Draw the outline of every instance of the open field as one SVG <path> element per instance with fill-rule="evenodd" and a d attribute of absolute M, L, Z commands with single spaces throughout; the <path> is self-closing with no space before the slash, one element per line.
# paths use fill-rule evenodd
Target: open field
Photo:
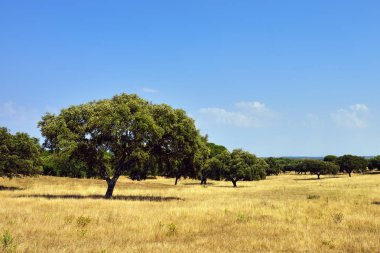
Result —
<path fill-rule="evenodd" d="M 141 182 L 133 182 L 125 178 L 119 180 L 114 193 L 116 200 L 106 200 L 96 197 L 105 193 L 106 185 L 103 180 L 92 180 L 45 177 L 14 179 L 0 179 L 0 236 L 8 230 L 14 239 L 13 243 L 7 248 L 19 252 L 213 252 L 380 252 L 380 175 L 355 175 L 351 178 L 345 175 L 314 180 L 315 176 L 302 176 L 290 174 L 270 177 L 266 180 L 257 182 L 238 182 L 238 188 L 231 188 L 231 182 L 212 182 L 206 187 L 201 187 L 198 181 L 181 180 L 178 186 L 173 186 L 174 179 L 160 179 Z"/>

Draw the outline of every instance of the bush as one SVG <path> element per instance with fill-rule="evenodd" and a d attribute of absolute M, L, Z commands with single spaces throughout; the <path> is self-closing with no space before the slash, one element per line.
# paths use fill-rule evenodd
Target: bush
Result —
<path fill-rule="evenodd" d="M 2 248 L 2 252 L 13 252 L 15 250 L 16 246 L 14 239 L 10 232 L 8 230 L 4 232 L 1 239 Z"/>

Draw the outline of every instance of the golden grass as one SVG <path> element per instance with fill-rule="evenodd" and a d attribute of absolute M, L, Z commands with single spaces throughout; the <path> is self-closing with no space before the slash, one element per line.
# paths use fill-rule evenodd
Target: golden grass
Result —
<path fill-rule="evenodd" d="M 0 179 L 0 231 L 0 237 L 8 230 L 13 237 L 17 252 L 204 252 L 374 252 L 380 252 L 380 175 L 354 175 L 351 179 L 346 175 L 333 178 L 324 177 L 320 180 L 305 180 L 316 177 L 290 174 L 270 177 L 266 181 L 254 182 L 238 182 L 238 188 L 232 188 L 230 182 L 214 182 L 206 187 L 198 185 L 199 181 L 181 180 L 178 186 L 173 186 L 174 180 L 163 178 L 141 182 L 133 182 L 125 178 L 120 179 L 115 190 L 114 196 L 124 196 L 125 200 L 108 200 L 92 198 L 75 199 L 47 198 L 43 195 L 69 195 L 76 196 L 103 195 L 107 187 L 102 180 L 93 180 L 46 177 L 14 179 Z M 178 198 L 182 200 L 158 201 L 159 197 Z M 23 189 L 5 188 L 14 187 Z"/>

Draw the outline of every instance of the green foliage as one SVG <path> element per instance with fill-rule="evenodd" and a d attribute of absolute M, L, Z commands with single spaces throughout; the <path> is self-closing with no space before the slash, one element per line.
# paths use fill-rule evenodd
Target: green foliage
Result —
<path fill-rule="evenodd" d="M 59 176 L 77 178 L 81 178 L 90 177 L 91 173 L 88 170 L 88 168 L 84 162 L 77 159 L 70 158 L 66 153 L 62 153 L 54 152 L 44 151 L 42 156 L 43 174 L 51 176 Z"/>
<path fill-rule="evenodd" d="M 5 128 L 0 128 L 0 177 L 8 177 L 10 178 L 20 176 L 29 176 L 38 174 L 42 171 L 41 164 L 40 153 L 41 149 L 38 142 L 38 139 L 29 137 L 29 135 L 25 133 L 17 133 L 13 135 Z"/>
<path fill-rule="evenodd" d="M 197 166 L 200 167 L 208 155 L 208 150 L 205 146 L 205 141 L 200 135 L 192 119 L 188 117 L 183 110 L 176 110 L 167 105 L 153 105 L 135 95 L 122 94 L 109 99 L 95 101 L 61 110 L 59 115 L 46 114 L 39 123 L 42 134 L 45 138 L 44 147 L 58 154 L 62 160 L 55 158 L 54 163 L 59 164 L 61 168 L 68 168 L 71 174 L 78 175 L 78 171 L 89 177 L 97 176 L 106 180 L 108 185 L 106 197 L 111 197 L 118 178 L 122 175 L 127 175 L 134 179 L 144 179 L 150 173 L 158 173 L 162 175 L 178 177 L 182 176 L 195 178 L 197 174 Z"/>
<path fill-rule="evenodd" d="M 8 230 L 4 232 L 1 238 L 2 250 L 2 252 L 6 253 L 7 252 L 11 252 L 15 251 L 16 247 L 15 241 L 14 238 L 11 233 Z"/>
<path fill-rule="evenodd" d="M 268 166 L 264 160 L 258 158 L 254 155 L 248 152 L 244 151 L 240 149 L 235 149 L 230 155 L 229 163 L 227 165 L 224 169 L 224 178 L 231 181 L 236 188 L 236 182 L 242 180 L 250 181 L 255 180 L 261 180 L 266 178 L 266 170 Z"/>
<path fill-rule="evenodd" d="M 369 170 L 373 170 L 375 169 L 379 170 L 380 168 L 380 156 L 376 156 L 374 157 L 369 160 L 368 167 Z"/>
<path fill-rule="evenodd" d="M 221 145 L 218 145 L 214 143 L 207 143 L 207 147 L 209 148 L 210 152 L 210 158 L 212 158 L 216 156 L 225 152 L 228 152 L 227 148 Z"/>
<path fill-rule="evenodd" d="M 153 155 L 155 156 L 159 169 L 159 173 L 164 176 L 178 178 L 182 176 L 186 178 L 187 177 L 196 178 L 198 172 L 203 165 L 208 156 L 209 151 L 206 145 L 207 141 L 207 137 L 202 137 L 199 133 L 195 126 L 194 120 L 188 117 L 185 111 L 178 109 L 174 109 L 167 105 L 164 104 L 160 105 L 152 105 L 151 110 L 153 118 L 157 125 L 162 131 L 162 135 L 153 146 Z"/>
<path fill-rule="evenodd" d="M 314 174 L 318 176 L 318 180 L 320 177 L 320 175 L 333 174 L 337 174 L 339 170 L 339 166 L 331 162 L 327 162 L 318 160 L 304 160 L 300 166 L 304 171 L 308 171 L 312 174 Z"/>
<path fill-rule="evenodd" d="M 218 155 L 207 160 L 201 172 L 202 179 L 203 178 L 209 178 L 215 180 L 221 180 L 223 176 L 223 174 L 227 164 L 228 164 L 229 154 L 230 153 L 226 152 Z"/>
<path fill-rule="evenodd" d="M 169 225 L 168 223 L 168 230 L 167 234 L 168 236 L 172 236 L 176 234 L 178 230 L 177 227 L 178 226 L 174 223 L 170 223 Z"/>
<path fill-rule="evenodd" d="M 364 172 L 366 169 L 368 165 L 368 161 L 364 158 L 359 156 L 347 155 L 343 155 L 345 156 L 342 156 L 337 159 L 337 163 L 340 167 L 340 171 L 348 173 L 350 177 L 353 171 L 360 172 Z"/>
<path fill-rule="evenodd" d="M 336 162 L 336 161 L 338 157 L 334 155 L 329 155 L 325 156 L 323 160 L 326 162 Z"/>
<path fill-rule="evenodd" d="M 241 180 L 251 181 L 254 180 L 261 180 L 266 178 L 266 172 L 268 169 L 268 164 L 262 159 L 258 158 L 254 155 L 248 152 L 244 151 L 240 149 L 237 149 L 230 153 L 226 150 L 222 151 L 215 156 L 208 159 L 205 164 L 201 171 L 201 175 L 202 179 L 206 178 L 210 178 L 216 180 L 221 180 L 223 179 L 232 181 L 233 185 L 236 186 L 236 183 Z"/>
<path fill-rule="evenodd" d="M 270 158 L 265 159 L 265 161 L 268 165 L 268 168 L 266 170 L 266 175 L 279 175 L 279 174 L 281 171 L 280 162 L 279 164 L 278 160 L 272 157 L 268 157 Z"/>
<path fill-rule="evenodd" d="M 80 228 L 84 228 L 88 226 L 90 224 L 91 220 L 91 218 L 87 216 L 82 216 L 84 215 L 80 216 L 79 216 L 76 221 L 76 225 Z"/>

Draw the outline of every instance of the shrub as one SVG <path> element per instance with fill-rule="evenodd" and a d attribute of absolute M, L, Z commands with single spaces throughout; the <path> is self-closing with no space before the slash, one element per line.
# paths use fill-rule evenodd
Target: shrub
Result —
<path fill-rule="evenodd" d="M 14 239 L 10 232 L 8 230 L 4 232 L 1 238 L 2 250 L 2 252 L 12 252 L 14 251 L 16 247 Z"/>
<path fill-rule="evenodd" d="M 90 224 L 91 220 L 91 218 L 89 217 L 83 216 L 81 216 L 77 218 L 77 226 L 81 228 L 85 228 L 86 227 Z"/>
<path fill-rule="evenodd" d="M 177 225 L 174 223 L 170 223 L 168 226 L 168 231 L 167 235 L 171 236 L 176 234 L 177 232 Z"/>
<path fill-rule="evenodd" d="M 308 195 L 307 199 L 311 200 L 316 199 L 320 199 L 320 196 L 318 195 Z"/>
<path fill-rule="evenodd" d="M 339 212 L 340 213 L 333 214 L 332 217 L 333 221 L 337 224 L 339 224 L 343 222 L 344 217 L 343 213 Z"/>

